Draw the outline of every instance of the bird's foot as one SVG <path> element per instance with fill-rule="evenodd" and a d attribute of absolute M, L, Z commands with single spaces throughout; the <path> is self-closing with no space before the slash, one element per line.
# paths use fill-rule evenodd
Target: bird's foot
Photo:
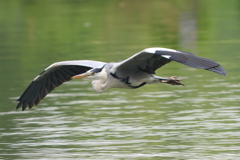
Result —
<path fill-rule="evenodd" d="M 184 84 L 180 82 L 182 79 L 178 79 L 177 76 L 173 76 L 168 79 L 164 79 L 160 81 L 163 83 L 165 83 L 173 85 L 183 85 L 184 87 Z"/>

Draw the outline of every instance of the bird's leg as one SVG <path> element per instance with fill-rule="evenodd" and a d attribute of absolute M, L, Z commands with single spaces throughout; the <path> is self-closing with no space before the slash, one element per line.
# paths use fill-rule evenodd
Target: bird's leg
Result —
<path fill-rule="evenodd" d="M 159 79 L 161 83 L 165 83 L 173 85 L 183 85 L 184 87 L 184 84 L 180 82 L 181 80 L 182 79 L 178 79 L 177 76 L 173 76 L 167 79 Z"/>
<path fill-rule="evenodd" d="M 181 80 L 182 79 L 178 79 L 177 76 L 173 76 L 169 78 L 160 77 L 155 75 L 153 75 L 151 76 L 155 79 L 150 82 L 147 82 L 147 84 L 153 84 L 161 82 L 159 83 L 165 83 L 173 85 L 183 85 L 184 87 L 184 84 L 180 82 Z"/>

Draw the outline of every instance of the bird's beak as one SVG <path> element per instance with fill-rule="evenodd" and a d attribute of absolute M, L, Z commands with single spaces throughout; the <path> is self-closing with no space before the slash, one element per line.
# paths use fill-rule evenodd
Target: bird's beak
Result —
<path fill-rule="evenodd" d="M 87 73 L 80 74 L 72 77 L 72 79 L 80 79 L 85 78 L 92 75 L 94 73 L 92 72 L 85 72 Z"/>

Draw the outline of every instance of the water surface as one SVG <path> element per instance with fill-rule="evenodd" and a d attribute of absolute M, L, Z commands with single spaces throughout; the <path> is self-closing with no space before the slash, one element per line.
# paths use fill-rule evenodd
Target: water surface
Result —
<path fill-rule="evenodd" d="M 237 66 L 239 59 L 240 31 L 239 26 L 240 12 L 239 8 L 240 4 L 238 0 L 226 1 L 221 0 L 181 1 L 154 0 L 144 1 L 90 1 L 24 1 L 0 1 L 0 65 L 1 82 L 0 103 L 0 144 L 1 148 L 0 159 L 8 160 L 37 159 L 57 159 L 61 160 L 86 159 L 145 159 L 153 160 L 157 159 L 170 160 L 203 159 L 234 160 L 240 157 L 240 144 L 239 140 L 240 130 L 240 118 L 239 105 L 240 97 L 239 70 Z M 157 71 L 158 76 L 169 77 L 177 74 L 182 79 L 186 86 L 173 86 L 162 84 L 145 86 L 136 90 L 112 89 L 102 94 L 93 91 L 89 82 L 85 81 L 71 81 L 57 88 L 50 94 L 37 106 L 23 112 L 15 109 L 17 99 L 35 76 L 48 66 L 57 61 L 80 59 L 90 59 L 108 62 L 123 60 L 143 49 L 156 46 L 188 51 L 201 56 L 216 60 L 229 72 L 228 77 L 224 77 L 208 71 L 193 69 L 183 65 L 172 62 Z"/>

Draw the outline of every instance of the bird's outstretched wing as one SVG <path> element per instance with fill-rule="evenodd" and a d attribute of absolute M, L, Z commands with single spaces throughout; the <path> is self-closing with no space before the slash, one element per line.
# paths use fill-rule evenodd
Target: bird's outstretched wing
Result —
<path fill-rule="evenodd" d="M 227 73 L 222 66 L 221 68 L 220 64 L 219 64 L 212 60 L 194 55 L 192 53 L 175 50 L 171 49 L 163 48 L 147 48 L 127 59 L 117 64 L 113 70 L 117 70 L 119 74 L 125 75 L 123 74 L 127 75 L 126 71 L 130 69 L 134 70 L 141 70 L 151 74 L 155 74 L 155 70 L 172 61 L 175 61 L 194 68 L 203 69 L 215 72 L 221 75 L 227 76 Z"/>
<path fill-rule="evenodd" d="M 54 63 L 48 67 L 39 75 L 33 80 L 24 92 L 17 101 L 19 101 L 17 107 L 16 106 L 17 109 L 21 107 L 24 111 L 28 105 L 30 109 L 31 108 L 35 105 L 36 105 L 49 93 L 55 88 L 59 86 L 63 83 L 67 81 L 71 80 L 71 77 L 85 72 L 93 68 L 99 67 L 104 65 L 105 63 L 104 62 L 85 60 L 81 60 L 79 61 L 66 61 L 58 62 Z"/>

